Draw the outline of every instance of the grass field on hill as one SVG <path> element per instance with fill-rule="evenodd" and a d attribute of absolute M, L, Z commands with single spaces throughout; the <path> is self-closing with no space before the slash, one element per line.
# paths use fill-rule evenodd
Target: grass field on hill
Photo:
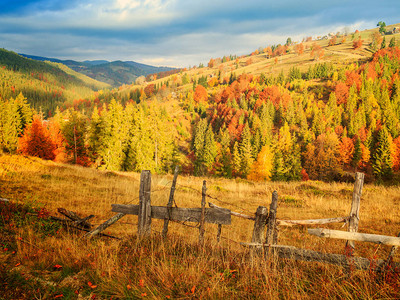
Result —
<path fill-rule="evenodd" d="M 87 241 L 81 232 L 70 232 L 45 218 L 46 211 L 55 216 L 58 206 L 77 212 L 83 217 L 94 213 L 93 224 L 100 224 L 113 215 L 110 204 L 138 204 L 140 174 L 111 172 L 60 164 L 31 157 L 2 155 L 0 159 L 0 196 L 20 205 L 18 209 L 13 210 L 3 204 L 0 222 L 0 266 L 3 271 L 0 276 L 1 299 L 108 299 L 145 298 L 168 299 L 201 298 L 221 299 L 229 297 L 249 299 L 275 298 L 294 299 L 310 298 L 321 299 L 367 299 L 376 298 L 395 299 L 400 294 L 400 277 L 391 277 L 383 281 L 378 280 L 373 272 L 353 270 L 349 275 L 343 268 L 317 263 L 296 262 L 288 260 L 250 260 L 249 251 L 236 242 L 250 242 L 254 222 L 233 217 L 231 226 L 223 226 L 221 243 L 216 242 L 216 225 L 206 225 L 206 245 L 204 249 L 197 247 L 198 229 L 170 222 L 168 239 L 164 241 L 159 237 L 164 222 L 153 219 L 151 238 L 140 242 L 136 239 L 137 216 L 125 216 L 105 232 L 121 237 L 122 241 L 100 238 Z M 347 216 L 350 211 L 353 183 L 326 183 L 315 181 L 254 183 L 249 181 L 179 176 L 175 199 L 178 207 L 200 207 L 202 181 L 207 180 L 207 193 L 214 198 L 206 200 L 235 211 L 253 215 L 259 205 L 269 206 L 272 192 L 276 190 L 279 195 L 277 219 L 303 219 Z M 359 232 L 396 236 L 400 230 L 400 186 L 387 187 L 365 184 L 361 201 Z M 345 241 L 318 238 L 308 235 L 305 227 L 283 228 L 279 232 L 278 243 L 329 253 L 343 253 Z M 152 175 L 152 205 L 167 205 L 172 175 Z M 371 259 L 387 257 L 391 247 L 356 242 L 356 255 Z M 324 227 L 346 230 L 340 223 Z M 399 252 L 393 259 L 399 262 Z"/>

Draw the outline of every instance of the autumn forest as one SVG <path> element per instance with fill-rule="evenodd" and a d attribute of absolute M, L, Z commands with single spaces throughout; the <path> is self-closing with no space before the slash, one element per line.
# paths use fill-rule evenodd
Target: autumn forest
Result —
<path fill-rule="evenodd" d="M 134 83 L 114 88 L 71 70 L 62 64 L 34 61 L 0 48 L 0 148 L 3 153 L 18 153 L 55 161 L 114 171 L 139 171 L 146 169 L 159 173 L 171 173 L 175 165 L 181 165 L 183 173 L 198 176 L 213 176 L 261 181 L 321 180 L 326 181 L 348 180 L 355 171 L 363 171 L 369 181 L 392 182 L 400 175 L 400 49 L 396 45 L 396 39 L 374 33 L 366 36 L 357 32 L 347 35 L 339 33 L 328 40 L 306 39 L 295 44 L 289 38 L 286 44 L 258 49 L 249 55 L 240 57 L 232 55 L 210 59 L 207 66 L 201 65 L 162 74 L 138 77 Z M 361 59 L 341 61 L 329 59 L 330 48 L 346 44 L 352 48 L 347 52 L 356 57 L 357 50 L 369 54 Z M 285 57 L 304 60 L 283 67 Z M 250 69 L 264 61 L 269 67 Z"/>

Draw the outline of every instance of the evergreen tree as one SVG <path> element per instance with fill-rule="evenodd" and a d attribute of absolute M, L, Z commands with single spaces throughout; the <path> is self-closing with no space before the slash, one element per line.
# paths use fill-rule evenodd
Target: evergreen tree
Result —
<path fill-rule="evenodd" d="M 206 133 L 205 131 L 204 144 L 203 150 L 204 148 L 203 158 L 204 164 L 207 168 L 210 171 L 215 161 L 215 159 L 217 155 L 217 146 L 214 137 L 214 135 L 211 124 L 209 124 Z"/>
<path fill-rule="evenodd" d="M 392 137 L 385 126 L 378 132 L 377 141 L 377 145 L 375 145 L 375 151 L 373 154 L 373 159 L 372 166 L 374 175 L 380 180 L 386 180 L 391 178 L 393 173 L 392 168 L 393 163 L 392 158 L 392 151 L 393 147 L 392 142 Z"/>
<path fill-rule="evenodd" d="M 240 176 L 241 172 L 241 156 L 239 150 L 239 145 L 237 141 L 235 141 L 233 148 L 232 156 L 233 164 L 233 169 L 234 173 L 236 176 Z"/>
<path fill-rule="evenodd" d="M 241 141 L 239 147 L 240 154 L 241 158 L 241 172 L 243 176 L 247 176 L 254 161 L 252 152 L 251 137 L 250 130 L 248 124 L 249 123 L 246 123 L 241 136 Z"/>
<path fill-rule="evenodd" d="M 0 143 L 2 152 L 15 153 L 18 145 L 18 139 L 22 131 L 22 123 L 21 116 L 18 111 L 18 105 L 16 101 L 12 98 L 4 103 L 3 103 L 1 108 L 0 125 Z"/>

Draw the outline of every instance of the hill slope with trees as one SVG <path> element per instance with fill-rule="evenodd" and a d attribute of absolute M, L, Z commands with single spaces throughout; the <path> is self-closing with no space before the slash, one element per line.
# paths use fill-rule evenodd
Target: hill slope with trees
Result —
<path fill-rule="evenodd" d="M 365 172 L 369 180 L 390 181 L 397 176 L 400 166 L 400 108 L 399 78 L 400 50 L 396 46 L 398 35 L 386 36 L 375 29 L 349 34 L 338 33 L 328 38 L 322 37 L 315 40 L 306 37 L 302 43 L 292 43 L 291 39 L 285 44 L 261 48 L 246 56 L 227 56 L 210 59 L 207 67 L 201 66 L 162 78 L 149 77 L 133 85 L 124 85 L 117 89 L 98 92 L 88 98 L 77 100 L 71 105 L 64 105 L 49 122 L 41 124 L 53 135 L 54 158 L 110 170 L 139 171 L 143 168 L 162 173 L 171 171 L 174 164 L 180 164 L 187 174 L 246 178 L 252 180 L 345 180 L 356 170 Z M 28 125 L 26 134 L 20 129 L 17 134 L 23 142 L 29 141 L 24 135 L 32 135 Z M 7 150 L 24 152 L 29 146 L 15 145 Z M 17 103 L 21 100 L 11 99 L 6 103 Z"/>

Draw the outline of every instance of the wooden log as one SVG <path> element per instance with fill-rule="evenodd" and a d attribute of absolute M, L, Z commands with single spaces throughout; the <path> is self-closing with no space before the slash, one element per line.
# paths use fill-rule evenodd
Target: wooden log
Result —
<path fill-rule="evenodd" d="M 278 195 L 276 190 L 272 194 L 272 200 L 270 206 L 270 208 L 267 220 L 267 230 L 265 243 L 268 245 L 275 244 L 277 243 L 277 232 L 276 219 L 277 209 Z M 265 253 L 267 257 L 269 254 L 269 250 L 268 246 Z"/>
<path fill-rule="evenodd" d="M 347 222 L 349 218 L 350 217 L 340 217 L 336 218 L 317 219 L 299 220 L 283 220 L 277 219 L 277 225 L 282 226 L 286 226 L 305 225 L 318 225 L 334 223 Z"/>
<path fill-rule="evenodd" d="M 358 230 L 359 218 L 360 202 L 361 198 L 364 179 L 364 174 L 359 172 L 357 172 L 355 177 L 355 181 L 353 193 L 351 209 L 350 214 L 348 231 L 351 232 L 357 232 Z M 355 246 L 354 241 L 350 240 L 346 242 L 346 248 L 351 247 L 351 252 L 353 252 L 355 248 Z"/>
<path fill-rule="evenodd" d="M 321 237 L 328 238 L 343 239 L 353 241 L 360 241 L 388 245 L 396 246 L 400 246 L 400 238 L 398 237 L 389 236 L 373 234 L 360 233 L 356 232 L 348 232 L 344 231 L 327 229 L 318 228 L 316 229 L 308 229 L 308 233 L 314 235 Z"/>
<path fill-rule="evenodd" d="M 61 214 L 74 221 L 75 221 L 77 226 L 79 225 L 82 226 L 87 229 L 91 229 L 92 227 L 92 226 L 89 222 L 88 223 L 86 218 L 86 220 L 79 217 L 75 212 L 62 208 L 58 208 L 57 211 Z"/>
<path fill-rule="evenodd" d="M 382 270 L 384 265 L 385 261 L 381 259 L 375 260 L 359 257 L 350 257 L 345 255 L 339 254 L 322 253 L 320 252 L 309 250 L 296 248 L 296 247 L 284 245 L 272 245 L 252 243 L 241 243 L 242 245 L 250 247 L 257 247 L 261 246 L 266 247 L 271 247 L 275 249 L 275 254 L 282 258 L 285 258 L 297 260 L 308 261 L 312 262 L 313 261 L 327 263 L 347 268 L 354 267 L 358 269 L 369 270 L 374 269 L 378 271 Z M 394 271 L 396 272 L 400 272 L 400 263 L 393 263 Z"/>
<path fill-rule="evenodd" d="M 90 230 L 80 227 L 76 226 L 74 221 L 67 219 L 62 219 L 57 217 L 51 216 L 49 216 L 51 219 L 59 222 L 64 224 L 69 227 L 79 230 L 87 232 L 90 232 Z M 121 240 L 122 239 L 108 234 L 102 233 L 98 233 L 99 236 L 109 237 L 110 238 L 117 239 Z"/>
<path fill-rule="evenodd" d="M 141 174 L 140 182 L 139 199 L 138 225 L 138 237 L 142 237 L 150 235 L 151 231 L 151 172 L 148 170 L 143 170 Z"/>
<path fill-rule="evenodd" d="M 79 221 L 75 221 L 77 227 L 78 226 L 82 226 L 82 224 L 86 223 L 88 220 L 93 218 L 94 216 L 95 215 L 90 215 L 84 218 Z"/>
<path fill-rule="evenodd" d="M 194 222 L 199 223 L 201 219 L 201 208 L 186 208 L 170 207 L 171 215 L 170 220 L 175 221 L 190 222 Z M 217 208 L 205 208 L 205 222 L 214 224 L 231 225 L 231 217 L 230 210 L 223 208 L 215 209 Z M 115 212 L 136 215 L 138 215 L 139 209 L 139 205 L 130 205 L 112 204 L 112 211 Z M 165 219 L 168 215 L 168 208 L 164 206 L 151 206 L 151 218 L 156 219 Z"/>
<path fill-rule="evenodd" d="M 163 227 L 162 236 L 165 238 L 168 232 L 168 227 L 169 221 L 171 217 L 171 210 L 174 198 L 175 189 L 178 175 L 179 173 L 179 166 L 176 166 L 174 171 L 174 175 L 171 187 L 168 203 L 167 204 L 168 216 L 165 218 Z"/>
<path fill-rule="evenodd" d="M 207 189 L 206 186 L 206 182 L 204 179 L 203 183 L 202 192 L 201 211 L 200 221 L 199 228 L 199 243 L 200 245 L 204 245 L 204 241 L 205 225 L 205 216 L 206 210 L 205 206 L 206 202 L 206 193 Z"/>
<path fill-rule="evenodd" d="M 115 215 L 100 225 L 95 229 L 89 232 L 85 235 L 85 237 L 90 238 L 98 234 L 116 222 L 124 216 L 126 215 L 122 213 L 118 213 L 120 214 Z"/>
<path fill-rule="evenodd" d="M 230 213 L 231 215 L 246 219 L 253 220 L 255 220 L 255 217 L 250 216 L 236 212 L 232 211 L 230 211 Z M 209 202 L 208 202 L 209 206 L 212 208 L 226 209 Z"/>

